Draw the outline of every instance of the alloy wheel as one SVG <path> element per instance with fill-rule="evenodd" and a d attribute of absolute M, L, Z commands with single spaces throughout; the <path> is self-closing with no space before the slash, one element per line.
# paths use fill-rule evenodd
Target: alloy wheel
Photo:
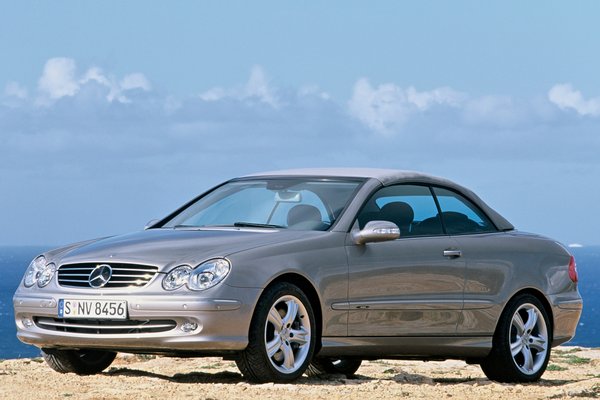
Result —
<path fill-rule="evenodd" d="M 537 373 L 544 365 L 549 344 L 548 337 L 548 330 L 543 316 L 540 310 L 534 304 L 526 303 L 520 306 L 513 315 L 510 327 L 510 348 L 513 360 L 518 369 L 523 373 L 529 375 Z"/>
<path fill-rule="evenodd" d="M 310 349 L 311 335 L 311 327 L 306 308 L 300 300 L 294 296 L 290 295 L 285 295 L 276 300 L 269 311 L 265 327 L 265 346 L 269 360 L 275 369 L 282 373 L 290 373 L 295 371 L 302 366 L 306 359 Z"/>

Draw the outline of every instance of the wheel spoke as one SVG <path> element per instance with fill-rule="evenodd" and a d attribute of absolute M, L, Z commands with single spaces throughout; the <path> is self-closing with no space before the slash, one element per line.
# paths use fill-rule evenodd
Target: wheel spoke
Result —
<path fill-rule="evenodd" d="M 272 340 L 266 344 L 267 353 L 270 359 L 272 357 L 280 350 L 281 346 L 281 342 L 280 338 L 277 336 Z"/>
<path fill-rule="evenodd" d="M 527 346 L 523 346 L 522 352 L 524 359 L 523 368 L 527 370 L 528 371 L 532 371 L 533 367 L 534 359 L 531 351 Z"/>
<path fill-rule="evenodd" d="M 531 336 L 530 339 L 532 340 L 529 345 L 532 348 L 538 351 L 539 352 L 545 351 L 547 346 L 547 341 L 545 337 L 539 336 Z"/>
<path fill-rule="evenodd" d="M 290 345 L 284 343 L 282 346 L 283 354 L 284 358 L 283 365 L 286 368 L 290 370 L 294 368 L 295 360 L 294 354 Z"/>
<path fill-rule="evenodd" d="M 538 316 L 536 310 L 532 308 L 531 308 L 527 310 L 528 318 L 527 322 L 526 322 L 524 327 L 526 331 L 531 332 L 534 328 L 536 325 L 538 320 Z"/>
<path fill-rule="evenodd" d="M 279 313 L 275 307 L 272 307 L 270 311 L 268 316 L 268 320 L 274 327 L 276 332 L 279 332 L 283 328 L 284 322 Z"/>
<path fill-rule="evenodd" d="M 513 319 L 512 324 L 517 330 L 518 336 L 522 336 L 525 330 L 525 325 L 519 313 L 518 312 L 514 315 Z"/>
<path fill-rule="evenodd" d="M 511 344 L 511 353 L 513 357 L 517 356 L 522 350 L 523 349 L 523 345 L 520 339 L 518 339 L 518 340 L 512 343 Z"/>
<path fill-rule="evenodd" d="M 282 321 L 282 327 L 287 326 L 292 324 L 296 318 L 298 311 L 299 307 L 297 303 L 292 300 L 290 300 L 286 302 L 287 308 L 287 312 Z"/>
<path fill-rule="evenodd" d="M 310 339 L 310 333 L 303 327 L 300 328 L 302 329 L 294 330 L 290 330 L 291 335 L 289 341 L 292 342 L 297 343 L 301 346 L 307 343 Z"/>

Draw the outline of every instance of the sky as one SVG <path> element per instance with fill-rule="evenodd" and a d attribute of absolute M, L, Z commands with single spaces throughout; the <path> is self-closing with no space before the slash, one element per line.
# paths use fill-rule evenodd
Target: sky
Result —
<path fill-rule="evenodd" d="M 544 234 L 567 244 L 599 245 L 600 149 L 600 3 L 593 1 L 565 2 L 553 1 L 283 2 L 279 1 L 177 2 L 129 1 L 80 2 L 0 1 L 0 220 L 0 245 L 57 245 L 142 229 L 148 220 L 164 216 L 191 198 L 225 179 L 266 170 L 306 167 L 370 167 L 418 170 L 448 178 L 471 188 L 519 229 Z"/>

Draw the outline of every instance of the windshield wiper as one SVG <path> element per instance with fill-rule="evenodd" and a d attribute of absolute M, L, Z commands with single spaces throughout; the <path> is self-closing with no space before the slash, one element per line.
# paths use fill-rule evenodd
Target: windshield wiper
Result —
<path fill-rule="evenodd" d="M 269 228 L 278 229 L 285 228 L 287 227 L 279 225 L 271 224 L 267 224 L 248 222 L 236 222 L 232 225 L 234 225 L 234 227 L 248 227 L 265 228 Z"/>

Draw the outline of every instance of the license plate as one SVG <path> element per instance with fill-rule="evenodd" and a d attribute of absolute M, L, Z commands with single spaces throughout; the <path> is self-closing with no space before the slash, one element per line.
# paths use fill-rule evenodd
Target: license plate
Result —
<path fill-rule="evenodd" d="M 112 319 L 123 320 L 127 318 L 127 302 L 118 300 L 80 300 L 60 299 L 58 303 L 58 318 L 65 318 L 99 319 Z"/>

